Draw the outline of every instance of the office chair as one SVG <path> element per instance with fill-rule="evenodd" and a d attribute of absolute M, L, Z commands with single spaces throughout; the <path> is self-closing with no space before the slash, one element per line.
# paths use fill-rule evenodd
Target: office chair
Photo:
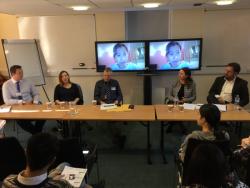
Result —
<path fill-rule="evenodd" d="M 9 175 L 12 174 L 17 174 L 24 169 L 25 169 L 26 165 L 26 161 L 25 152 L 23 148 L 20 144 L 18 140 L 14 137 L 6 137 L 1 139 L 0 140 L 0 149 L 1 153 L 0 158 L 0 181 L 1 181 Z"/>

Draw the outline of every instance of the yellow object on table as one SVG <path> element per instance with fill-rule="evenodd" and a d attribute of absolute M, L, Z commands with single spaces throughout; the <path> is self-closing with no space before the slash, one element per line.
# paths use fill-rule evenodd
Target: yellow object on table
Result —
<path fill-rule="evenodd" d="M 130 111 L 133 109 L 129 109 L 129 104 L 124 104 L 119 107 L 114 109 L 110 109 L 106 111 L 108 112 L 125 112 Z"/>

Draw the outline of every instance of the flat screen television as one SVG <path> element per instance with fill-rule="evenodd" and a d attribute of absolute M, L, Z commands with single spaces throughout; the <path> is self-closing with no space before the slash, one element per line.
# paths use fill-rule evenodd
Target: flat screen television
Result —
<path fill-rule="evenodd" d="M 201 66 L 202 46 L 202 39 L 200 38 L 196 38 L 192 39 L 173 39 L 167 40 L 149 41 L 149 69 L 152 70 L 160 71 L 179 70 L 182 68 L 186 67 L 192 70 L 200 70 Z"/>
<path fill-rule="evenodd" d="M 95 44 L 96 54 L 96 68 L 97 72 L 101 72 L 107 67 L 111 68 L 113 72 L 124 72 L 143 71 L 145 68 L 145 42 L 143 41 L 123 41 L 101 42 L 97 41 Z"/>

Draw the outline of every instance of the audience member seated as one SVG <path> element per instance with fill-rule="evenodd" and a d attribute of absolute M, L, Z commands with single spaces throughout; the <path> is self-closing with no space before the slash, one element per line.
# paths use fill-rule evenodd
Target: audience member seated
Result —
<path fill-rule="evenodd" d="M 189 162 L 188 168 L 187 179 L 186 181 L 189 186 L 189 187 L 202 188 L 202 187 L 209 188 L 219 188 L 223 187 L 224 184 L 225 186 L 227 164 L 226 163 L 225 157 L 223 153 L 216 145 L 208 143 L 209 144 L 202 144 L 197 147 L 194 151 Z"/>
<path fill-rule="evenodd" d="M 54 96 L 54 100 L 56 104 L 59 104 L 61 102 L 72 102 L 75 104 L 80 105 L 84 103 L 82 94 L 80 86 L 70 81 L 70 77 L 67 71 L 61 71 L 59 74 L 59 84 L 55 87 Z"/>
<path fill-rule="evenodd" d="M 47 173 L 49 168 L 56 158 L 56 155 L 59 149 L 58 141 L 56 137 L 48 133 L 38 133 L 40 134 L 33 135 L 28 141 L 26 152 L 27 161 L 27 165 L 25 169 L 17 175 L 10 175 L 4 179 L 2 187 L 5 188 L 34 187 L 45 188 L 52 187 L 56 188 L 67 187 L 72 187 L 68 182 L 62 179 L 61 173 L 66 164 L 67 163 L 63 163 L 49 173 Z M 92 187 L 83 183 L 82 187 L 87 188 Z"/>
<path fill-rule="evenodd" d="M 39 104 L 39 94 L 34 84 L 33 84 L 28 80 L 23 78 L 23 71 L 21 66 L 19 65 L 14 65 L 10 67 L 10 69 L 11 79 L 10 79 L 3 84 L 3 97 L 5 104 L 9 105 L 13 105 L 17 104 L 21 105 L 32 104 L 36 105 Z M 19 125 L 26 131 L 32 134 L 35 134 L 41 132 L 46 121 L 42 120 L 34 120 L 35 124 L 32 123 L 32 120 L 16 120 Z"/>
<path fill-rule="evenodd" d="M 196 85 L 194 81 L 191 76 L 191 71 L 187 68 L 183 68 L 179 71 L 178 75 L 178 79 L 170 88 L 169 95 L 168 95 L 166 103 L 170 104 L 179 103 L 192 103 L 196 98 Z M 182 131 L 185 135 L 186 132 L 186 130 L 183 126 L 182 122 L 175 122 L 175 124 L 179 124 L 181 127 Z M 172 132 L 173 123 L 169 123 L 171 124 L 168 127 L 167 132 Z"/>
<path fill-rule="evenodd" d="M 241 146 L 244 148 L 250 147 L 250 135 L 249 137 L 243 138 L 241 141 Z"/>
<path fill-rule="evenodd" d="M 220 121 L 221 114 L 219 110 L 215 105 L 211 104 L 205 104 L 200 107 L 199 112 L 199 116 L 197 120 L 197 124 L 201 127 L 202 130 L 193 131 L 193 132 L 186 137 L 179 150 L 179 156 L 182 161 L 184 161 L 185 153 L 187 147 L 188 141 L 191 138 L 203 140 L 207 140 L 212 141 L 216 139 L 225 139 L 229 140 L 229 136 L 228 133 L 224 132 L 225 131 L 219 132 L 217 131 L 218 125 Z"/>
<path fill-rule="evenodd" d="M 226 66 L 224 76 L 218 77 L 216 79 L 211 87 L 209 91 L 209 94 L 207 98 L 208 103 L 226 104 L 229 103 L 239 103 L 240 106 L 244 106 L 248 104 L 249 103 L 249 99 L 248 82 L 238 77 L 238 73 L 239 74 L 241 69 L 239 64 L 237 63 L 230 63 Z M 238 94 L 240 101 L 235 101 L 235 99 Z"/>
<path fill-rule="evenodd" d="M 0 139 L 0 152 L 1 150 L 0 159 L 0 182 L 2 182 L 8 175 L 13 174 L 19 173 L 20 171 L 24 169 L 26 165 L 26 161 L 25 152 L 23 148 L 19 142 L 16 137 L 4 137 Z"/>
<path fill-rule="evenodd" d="M 240 180 L 247 184 L 249 187 L 250 185 L 250 137 L 246 137 L 241 140 L 241 148 L 238 149 L 234 151 L 233 160 L 232 159 L 234 167 L 234 168 L 238 174 Z"/>

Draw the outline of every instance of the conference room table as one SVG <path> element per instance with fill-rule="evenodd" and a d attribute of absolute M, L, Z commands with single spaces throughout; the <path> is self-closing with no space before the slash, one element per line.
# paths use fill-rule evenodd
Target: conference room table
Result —
<path fill-rule="evenodd" d="M 160 144 L 163 161 L 165 163 L 167 163 L 165 156 L 164 145 L 164 128 L 165 122 L 183 121 L 186 122 L 196 122 L 199 117 L 199 110 L 197 109 L 193 110 L 189 110 L 183 109 L 185 110 L 181 111 L 176 107 L 171 111 L 168 110 L 168 105 L 155 105 L 156 117 L 157 120 L 161 121 L 161 137 Z M 250 113 L 244 109 L 243 108 L 237 109 L 234 105 L 230 104 L 225 108 L 227 109 L 225 112 L 221 112 L 221 121 L 240 122 L 245 122 L 250 121 Z M 242 125 L 238 126 L 241 127 L 241 126 Z M 240 129 L 239 132 L 241 131 Z"/>
<path fill-rule="evenodd" d="M 34 120 L 38 119 L 47 120 L 61 120 L 65 122 L 68 121 L 74 121 L 78 120 L 89 121 L 113 121 L 111 122 L 118 121 L 133 121 L 142 122 L 146 124 L 147 130 L 147 159 L 149 164 L 151 164 L 150 149 L 150 122 L 155 121 L 155 111 L 154 106 L 135 105 L 134 108 L 128 111 L 121 111 L 117 112 L 104 110 L 100 110 L 100 106 L 96 105 L 79 105 L 75 106 L 77 113 L 71 113 L 71 109 L 67 105 L 62 108 L 58 105 L 52 105 L 52 109 L 47 109 L 47 105 L 12 105 L 10 112 L 4 113 L 0 113 L 0 119 L 13 119 L 11 120 L 20 119 L 30 119 Z"/>
<path fill-rule="evenodd" d="M 75 106 L 77 113 L 71 113 L 70 107 L 66 106 L 62 108 L 58 105 L 53 105 L 51 109 L 48 109 L 46 105 L 12 105 L 10 112 L 0 113 L 0 119 L 7 119 L 16 120 L 14 119 L 48 120 L 76 121 L 80 120 L 85 121 L 108 121 L 112 122 L 117 121 L 131 121 L 142 122 L 147 128 L 147 159 L 149 164 L 151 164 L 150 147 L 150 122 L 157 120 L 161 122 L 161 151 L 164 162 L 166 163 L 164 148 L 164 122 L 179 121 L 196 121 L 199 116 L 198 110 L 185 110 L 181 113 L 178 108 L 174 108 L 172 112 L 168 111 L 168 105 L 135 105 L 131 111 L 122 111 L 116 112 L 112 111 L 100 110 L 100 106 L 96 105 L 79 105 Z M 235 110 L 234 106 L 228 105 L 226 112 L 222 112 L 221 117 L 221 121 L 230 121 L 239 122 L 250 121 L 250 115 L 247 111 L 243 109 L 239 110 Z"/>

